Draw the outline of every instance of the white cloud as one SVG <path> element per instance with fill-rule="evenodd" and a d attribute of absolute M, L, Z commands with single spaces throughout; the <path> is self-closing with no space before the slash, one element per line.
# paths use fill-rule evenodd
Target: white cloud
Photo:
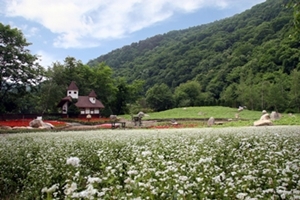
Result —
<path fill-rule="evenodd" d="M 54 42 L 55 47 L 71 48 L 69 47 L 81 48 L 98 46 L 101 40 L 120 38 L 125 37 L 129 34 L 170 18 L 177 12 L 185 12 L 183 13 L 193 12 L 200 8 L 209 6 L 223 9 L 224 8 L 235 5 L 240 6 L 244 4 L 249 4 L 248 0 L 184 0 L 128 0 L 124 1 L 118 0 L 91 0 L 87 1 L 81 0 L 6 0 L 6 7 L 5 11 L 6 15 L 11 17 L 20 16 L 24 18 L 41 24 L 52 32 L 58 35 Z M 262 2 L 265 0 L 251 0 L 252 4 Z"/>
<path fill-rule="evenodd" d="M 60 61 L 54 57 L 56 56 L 54 56 L 44 51 L 40 50 L 35 53 L 39 56 L 39 64 L 45 68 L 47 68 L 51 66 L 52 66 L 53 63 L 57 61 Z"/>

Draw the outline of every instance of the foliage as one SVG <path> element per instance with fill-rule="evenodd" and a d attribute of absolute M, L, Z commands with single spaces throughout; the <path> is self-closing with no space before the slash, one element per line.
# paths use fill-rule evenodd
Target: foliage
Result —
<path fill-rule="evenodd" d="M 299 127 L 289 127 L 271 127 L 208 129 L 191 129 L 147 130 L 93 131 L 32 133 L 8 135 L 0 138 L 0 196 L 4 199 L 116 199 L 222 199 L 270 199 L 299 199 L 299 146 L 300 142 Z"/>
<path fill-rule="evenodd" d="M 93 89 L 97 95 L 97 99 L 101 100 L 105 107 L 105 112 L 111 110 L 110 103 L 114 100 L 117 90 L 114 79 L 112 77 L 112 69 L 103 63 L 100 63 L 92 67 L 85 65 L 80 61 L 72 57 L 66 57 L 63 63 L 57 62 L 48 68 L 46 73 L 47 79 L 41 84 L 37 86 L 38 92 L 34 94 L 34 101 L 30 101 L 35 103 L 34 108 L 35 112 L 42 113 L 57 113 L 58 110 L 57 105 L 61 98 L 63 98 L 66 96 L 67 88 L 73 80 L 74 81 L 79 89 L 79 95 L 84 96 L 88 95 Z M 111 113 L 110 111 L 107 115 L 109 116 Z"/>
<path fill-rule="evenodd" d="M 288 3 L 286 5 L 287 8 L 293 8 L 294 12 L 293 11 L 294 21 L 294 26 L 296 30 L 297 38 L 299 38 L 300 34 L 300 2 L 297 0 L 288 0 Z"/>
<path fill-rule="evenodd" d="M 21 31 L 15 28 L 12 28 L 8 25 L 4 25 L 0 22 L 0 74 L 1 78 L 0 87 L 0 109 L 1 113 L 17 112 L 18 113 L 22 112 L 22 108 L 20 108 L 23 102 L 22 99 L 29 92 L 33 90 L 35 85 L 39 84 L 43 77 L 43 69 L 37 62 L 38 58 L 36 55 L 32 55 L 28 49 L 26 49 L 30 44 L 26 40 Z M 15 102 L 19 100 L 22 102 Z"/>
<path fill-rule="evenodd" d="M 78 116 L 80 113 L 79 107 L 78 109 L 75 104 L 77 103 L 77 99 L 72 99 L 72 101 L 68 106 L 68 112 L 67 110 L 68 115 L 74 116 Z"/>
<path fill-rule="evenodd" d="M 157 84 L 155 85 L 147 91 L 146 96 L 146 100 L 148 104 L 153 110 L 158 111 L 166 110 L 172 108 L 174 104 L 173 95 L 169 87 L 165 84 Z"/>
<path fill-rule="evenodd" d="M 202 99 L 201 94 L 201 89 L 202 89 L 200 85 L 197 81 L 188 81 L 187 83 L 183 83 L 176 87 L 174 94 L 175 101 L 177 106 L 175 107 L 179 107 L 194 106 L 199 105 Z"/>
<path fill-rule="evenodd" d="M 125 78 L 121 78 L 116 80 L 116 84 L 117 90 L 115 98 L 111 105 L 113 113 L 118 115 L 122 114 L 126 114 L 130 113 L 129 109 L 130 109 L 128 105 L 132 104 L 140 96 L 139 93 L 141 92 L 143 84 L 143 81 L 136 80 L 131 84 L 129 84 L 127 83 Z"/>

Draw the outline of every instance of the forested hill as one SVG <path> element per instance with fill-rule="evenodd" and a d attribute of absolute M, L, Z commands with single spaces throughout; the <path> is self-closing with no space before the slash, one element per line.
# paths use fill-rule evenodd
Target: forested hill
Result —
<path fill-rule="evenodd" d="M 300 67 L 299 62 L 300 54 L 298 41 L 289 35 L 293 34 L 292 10 L 286 8 L 283 4 L 283 0 L 267 0 L 265 3 L 259 4 L 244 12 L 228 18 L 204 25 L 193 27 L 183 30 L 173 31 L 146 39 L 118 49 L 90 61 L 88 65 L 92 66 L 99 62 L 104 62 L 114 70 L 115 76 L 125 76 L 129 82 L 138 79 L 142 79 L 146 82 L 145 87 L 148 89 L 157 83 L 165 83 L 171 88 L 175 88 L 180 84 L 192 80 L 196 80 L 201 84 L 203 92 L 209 93 L 211 97 L 218 100 L 225 91 L 236 84 L 241 84 L 241 81 L 247 82 L 250 76 L 252 82 L 258 83 L 265 79 L 271 80 L 265 74 L 280 73 L 290 74 L 293 69 Z"/>

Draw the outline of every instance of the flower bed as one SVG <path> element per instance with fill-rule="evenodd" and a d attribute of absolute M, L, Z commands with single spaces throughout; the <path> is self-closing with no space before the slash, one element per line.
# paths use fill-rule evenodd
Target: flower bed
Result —
<path fill-rule="evenodd" d="M 14 120 L 0 121 L 0 126 L 19 127 L 26 126 L 29 126 L 29 122 L 33 120 L 29 119 L 22 119 L 20 120 Z M 50 120 L 43 120 L 43 121 L 51 124 L 56 127 L 61 127 L 66 125 L 66 123 L 62 121 Z"/>

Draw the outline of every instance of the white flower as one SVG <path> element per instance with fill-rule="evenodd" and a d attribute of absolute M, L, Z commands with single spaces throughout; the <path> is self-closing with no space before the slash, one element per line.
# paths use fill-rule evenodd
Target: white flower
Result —
<path fill-rule="evenodd" d="M 80 163 L 80 159 L 77 157 L 70 157 L 69 159 L 68 157 L 66 164 L 71 165 L 75 167 L 79 167 Z"/>
<path fill-rule="evenodd" d="M 71 195 L 77 188 L 77 184 L 73 182 L 70 184 L 72 185 L 68 184 L 64 187 L 66 188 L 64 191 L 65 194 L 67 195 Z"/>
<path fill-rule="evenodd" d="M 239 199 L 243 199 L 249 194 L 245 193 L 239 193 L 235 196 Z"/>
<path fill-rule="evenodd" d="M 49 188 L 45 187 L 42 189 L 42 193 L 53 193 L 54 192 L 58 189 L 59 185 L 60 184 L 55 184 L 53 185 Z"/>
<path fill-rule="evenodd" d="M 152 152 L 150 151 L 143 151 L 142 154 L 144 157 L 151 155 L 152 155 Z"/>
<path fill-rule="evenodd" d="M 136 170 L 131 170 L 127 172 L 129 176 L 130 175 L 137 175 L 138 173 L 138 171 Z"/>
<path fill-rule="evenodd" d="M 88 181 L 87 182 L 91 184 L 96 183 L 100 183 L 102 180 L 100 178 L 96 177 L 88 177 Z"/>
<path fill-rule="evenodd" d="M 179 176 L 179 180 L 182 181 L 187 181 L 188 179 L 188 177 L 186 176 Z"/>

